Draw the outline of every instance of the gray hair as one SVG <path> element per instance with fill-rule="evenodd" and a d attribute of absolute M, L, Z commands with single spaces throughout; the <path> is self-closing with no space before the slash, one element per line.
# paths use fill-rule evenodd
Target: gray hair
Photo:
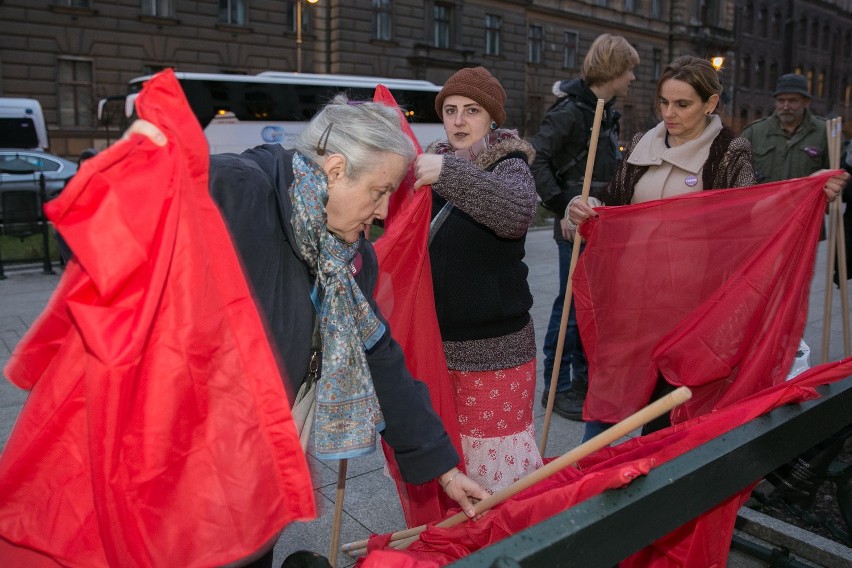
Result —
<path fill-rule="evenodd" d="M 346 158 L 345 175 L 351 179 L 357 179 L 361 173 L 372 170 L 376 162 L 376 154 L 385 153 L 399 154 L 409 162 L 413 161 L 416 155 L 414 144 L 403 131 L 400 124 L 401 117 L 396 110 L 383 104 L 364 101 L 350 101 L 346 95 L 340 93 L 316 115 L 299 135 L 294 144 L 294 148 L 317 163 L 322 164 L 328 154 L 341 154 Z M 320 156 L 317 151 L 325 147 L 324 155 Z"/>

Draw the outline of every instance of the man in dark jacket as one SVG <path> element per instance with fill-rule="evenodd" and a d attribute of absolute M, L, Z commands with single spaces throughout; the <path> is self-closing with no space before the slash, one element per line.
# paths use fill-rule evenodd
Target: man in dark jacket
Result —
<path fill-rule="evenodd" d="M 554 233 L 559 255 L 559 292 L 554 302 L 544 345 L 544 392 L 541 405 L 546 406 L 550 386 L 570 264 L 573 235 L 569 232 L 565 215 L 570 199 L 581 194 L 597 98 L 606 101 L 603 120 L 601 125 L 593 174 L 593 183 L 606 183 L 615 172 L 619 157 L 618 142 L 619 135 L 618 122 L 620 114 L 614 110 L 615 96 L 625 97 L 634 78 L 633 69 L 639 62 L 638 52 L 622 37 L 603 34 L 593 42 L 583 62 L 582 78 L 557 83 L 554 92 L 560 97 L 547 112 L 532 143 L 537 153 L 531 167 L 543 205 L 555 214 Z M 561 361 L 553 410 L 559 415 L 572 420 L 581 420 L 588 380 L 587 365 L 578 330 L 572 301 Z"/>

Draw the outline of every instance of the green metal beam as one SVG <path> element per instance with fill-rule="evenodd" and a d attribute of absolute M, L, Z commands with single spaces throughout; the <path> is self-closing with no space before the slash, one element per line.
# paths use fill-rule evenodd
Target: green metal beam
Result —
<path fill-rule="evenodd" d="M 623 488 L 604 492 L 553 517 L 453 563 L 453 568 L 496 567 L 557 567 L 608 568 L 747 487 L 752 483 L 852 422 L 852 376 L 841 381 L 818 388 L 822 398 L 776 409 L 657 468 Z"/>

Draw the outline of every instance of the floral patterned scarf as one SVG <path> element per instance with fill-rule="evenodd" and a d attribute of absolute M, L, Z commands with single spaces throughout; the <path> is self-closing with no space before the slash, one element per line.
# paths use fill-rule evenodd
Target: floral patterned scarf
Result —
<path fill-rule="evenodd" d="M 384 334 L 385 327 L 375 314 L 356 282 L 350 264 L 360 248 L 360 243 L 350 244 L 340 240 L 328 231 L 325 204 L 328 198 L 327 177 L 320 167 L 297 152 L 293 159 L 294 181 L 289 190 L 293 211 L 291 222 L 297 246 L 315 276 L 315 281 L 311 296 L 318 316 L 323 355 L 321 375 L 316 387 L 317 405 L 314 424 L 314 435 L 317 457 L 324 459 L 344 459 L 368 453 L 375 449 L 376 429 L 383 430 L 384 424 L 365 354 Z"/>

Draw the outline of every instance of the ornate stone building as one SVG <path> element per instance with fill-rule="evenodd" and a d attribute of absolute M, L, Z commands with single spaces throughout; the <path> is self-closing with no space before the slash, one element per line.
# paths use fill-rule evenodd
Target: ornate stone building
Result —
<path fill-rule="evenodd" d="M 852 99 L 852 0 L 818 1 L 787 0 L 783 1 L 753 0 L 737 0 L 736 50 L 727 83 L 733 93 L 734 115 L 734 127 L 741 128 L 749 122 L 773 112 L 774 104 L 771 94 L 780 75 L 793 72 L 805 75 L 808 79 L 812 96 L 811 108 L 818 114 L 829 117 L 842 116 L 847 136 L 852 132 Z"/>
<path fill-rule="evenodd" d="M 0 40 L 0 96 L 37 97 L 45 111 L 53 152 L 73 157 L 88 146 L 102 147 L 118 134 L 96 123 L 96 104 L 100 98 L 125 93 L 129 79 L 170 66 L 182 71 L 253 74 L 268 70 L 338 73 L 426 79 L 439 84 L 462 66 L 485 65 L 500 79 L 507 91 L 508 125 L 530 136 L 553 98 L 551 87 L 556 80 L 578 76 L 584 54 L 597 34 L 607 32 L 626 36 L 642 57 L 631 94 L 619 104 L 623 112 L 623 139 L 654 122 L 654 92 L 661 69 L 676 55 L 726 56 L 721 76 L 732 97 L 726 120 L 735 124 L 770 110 L 771 72 L 799 69 L 810 74 L 819 94 L 817 109 L 848 113 L 851 60 L 848 46 L 852 17 L 849 1 L 744 2 L 731 0 L 351 0 L 123 0 L 0 0 L 0 18 L 4 30 Z M 775 37 L 770 23 L 784 20 L 784 32 Z M 762 58 L 763 80 L 753 69 Z M 795 38 L 793 48 L 783 48 L 787 37 Z M 302 34 L 296 31 L 301 12 Z"/>

